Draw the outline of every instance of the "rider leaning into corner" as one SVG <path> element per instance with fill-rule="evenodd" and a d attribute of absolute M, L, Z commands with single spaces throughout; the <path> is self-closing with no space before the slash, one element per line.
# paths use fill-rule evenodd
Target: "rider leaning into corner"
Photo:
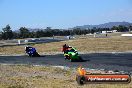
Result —
<path fill-rule="evenodd" d="M 66 59 L 71 60 L 71 62 L 74 60 L 82 60 L 78 54 L 77 50 L 76 49 L 72 47 L 67 45 L 68 44 L 64 44 L 62 50 L 63 53 L 64 51 L 64 55 L 65 61 Z"/>
<path fill-rule="evenodd" d="M 65 53 L 63 54 L 68 53 L 69 49 L 73 48 L 72 47 L 67 45 L 68 44 L 64 44 L 62 49 L 62 53 L 63 52 Z"/>
<path fill-rule="evenodd" d="M 27 53 L 32 50 L 33 51 L 37 52 L 36 51 L 36 49 L 30 46 L 26 46 L 25 49 L 26 53 Z"/>

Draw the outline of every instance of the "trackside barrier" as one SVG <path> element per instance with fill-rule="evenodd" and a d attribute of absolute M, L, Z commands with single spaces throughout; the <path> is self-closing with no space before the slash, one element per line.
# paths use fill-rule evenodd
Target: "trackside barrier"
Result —
<path fill-rule="evenodd" d="M 96 74 L 94 72 L 94 74 L 86 72 L 86 70 L 84 68 L 80 67 L 79 67 L 77 72 L 76 79 L 77 83 L 80 85 L 82 85 L 88 83 L 130 83 L 131 81 L 131 76 L 128 74 L 107 74 L 109 73 L 105 74 L 100 74 L 102 73 Z"/>

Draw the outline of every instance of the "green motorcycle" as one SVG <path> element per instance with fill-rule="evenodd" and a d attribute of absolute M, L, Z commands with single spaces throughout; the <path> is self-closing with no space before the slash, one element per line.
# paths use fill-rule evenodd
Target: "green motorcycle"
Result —
<path fill-rule="evenodd" d="M 72 61 L 70 62 L 77 61 L 83 61 L 83 60 L 80 55 L 79 55 L 77 50 L 76 49 L 72 47 L 71 50 L 68 50 L 64 53 L 65 61 L 66 59 Z"/>

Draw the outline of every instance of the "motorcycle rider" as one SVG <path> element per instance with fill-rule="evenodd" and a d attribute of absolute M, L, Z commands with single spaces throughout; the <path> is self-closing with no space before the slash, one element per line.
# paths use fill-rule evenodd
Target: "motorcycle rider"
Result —
<path fill-rule="evenodd" d="M 30 55 L 28 56 L 30 56 L 37 53 L 35 48 L 30 46 L 26 46 L 25 49 L 26 53 Z"/>
<path fill-rule="evenodd" d="M 27 47 L 26 45 L 25 50 L 27 54 L 28 52 L 34 50 L 32 51 L 36 51 L 36 49 L 32 47 L 28 46 Z"/>
<path fill-rule="evenodd" d="M 65 55 L 65 52 L 67 54 L 69 50 L 69 47 L 71 49 L 73 47 L 66 45 L 68 44 L 64 44 L 63 46 L 62 53 L 63 51 Z"/>

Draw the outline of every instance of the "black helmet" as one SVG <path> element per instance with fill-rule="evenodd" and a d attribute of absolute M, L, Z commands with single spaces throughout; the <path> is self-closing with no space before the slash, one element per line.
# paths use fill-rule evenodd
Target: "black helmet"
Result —
<path fill-rule="evenodd" d="M 66 47 L 68 45 L 64 44 L 63 47 Z"/>

